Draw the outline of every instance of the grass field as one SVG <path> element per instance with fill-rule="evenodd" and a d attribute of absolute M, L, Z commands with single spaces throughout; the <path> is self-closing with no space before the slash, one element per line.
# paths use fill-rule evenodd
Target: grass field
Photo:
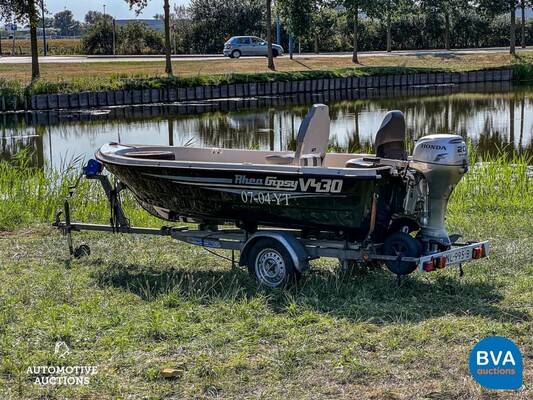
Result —
<path fill-rule="evenodd" d="M 361 57 L 361 64 L 354 65 L 349 57 L 343 58 L 326 56 L 317 58 L 295 57 L 293 61 L 286 56 L 275 59 L 276 69 L 275 73 L 269 70 L 265 59 L 228 59 L 193 61 L 181 60 L 173 62 L 173 71 L 175 76 L 197 80 L 199 85 L 203 82 L 214 83 L 221 81 L 229 81 L 236 75 L 245 75 L 238 79 L 253 80 L 255 74 L 268 75 L 271 79 L 289 74 L 298 77 L 298 73 L 309 74 L 325 71 L 337 71 L 338 75 L 378 73 L 387 73 L 387 68 L 394 68 L 394 73 L 429 70 L 464 71 L 488 68 L 497 68 L 519 64 L 530 65 L 533 59 L 533 53 L 527 52 L 516 58 L 504 53 L 436 56 L 432 55 L 408 56 L 369 56 Z M 92 88 L 96 86 L 109 87 L 120 85 L 122 81 L 129 79 L 140 79 L 164 77 L 164 60 L 149 62 L 62 63 L 41 63 L 41 84 L 62 84 L 66 86 Z M 31 64 L 0 64 L 0 78 L 8 82 L 18 82 L 26 86 L 30 83 Z"/>
<path fill-rule="evenodd" d="M 76 243 L 89 243 L 93 254 L 78 260 L 69 258 L 65 239 L 45 225 L 68 190 L 62 174 L 55 172 L 28 172 L 21 159 L 18 167 L 3 163 L 0 175 L 0 218 L 0 331 L 0 399 L 207 399 L 211 398 L 238 399 L 527 399 L 533 398 L 533 311 L 532 307 L 533 281 L 533 186 L 524 171 L 528 160 L 501 157 L 470 173 L 460 184 L 450 204 L 447 222 L 449 231 L 462 233 L 466 239 L 491 239 L 492 247 L 489 259 L 465 265 L 466 277 L 459 278 L 455 269 L 406 277 L 399 289 L 393 276 L 384 269 L 342 271 L 334 260 L 316 260 L 300 286 L 285 290 L 269 290 L 259 286 L 242 269 L 232 271 L 229 262 L 216 257 L 199 248 L 163 238 L 85 233 L 75 234 Z M 518 391 L 492 391 L 481 388 L 469 375 L 468 355 L 478 340 L 491 335 L 505 336 L 516 342 L 524 358 L 524 387 Z M 67 365 L 97 366 L 97 372 L 86 386 L 41 386 L 34 384 L 36 376 L 28 372 L 28 367 Z M 108 210 L 95 204 L 99 197 L 95 181 L 82 184 L 74 205 L 74 219 L 104 223 Z M 134 225 L 155 224 L 131 203 L 127 203 Z M 163 368 L 176 368 L 180 376 L 172 381 L 159 374 Z M 71 351 L 67 356 L 54 351 L 57 341 L 64 341 Z"/>
<path fill-rule="evenodd" d="M 53 56 L 60 55 L 76 55 L 81 53 L 81 39 L 53 39 L 47 38 L 47 55 Z M 31 47 L 29 39 L 15 39 L 15 55 L 31 56 Z M 2 43 L 2 55 L 7 56 L 13 56 L 13 40 L 3 38 Z M 38 48 L 40 57 L 44 55 L 44 46 L 42 40 L 38 40 Z"/>

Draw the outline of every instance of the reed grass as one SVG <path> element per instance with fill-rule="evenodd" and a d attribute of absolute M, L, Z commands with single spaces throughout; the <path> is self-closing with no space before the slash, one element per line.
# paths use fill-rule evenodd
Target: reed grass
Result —
<path fill-rule="evenodd" d="M 110 211 L 103 190 L 97 182 L 84 179 L 79 179 L 82 173 L 83 160 L 77 158 L 67 162 L 62 162 L 58 169 L 46 167 L 42 168 L 35 168 L 30 166 L 31 154 L 26 151 L 19 151 L 10 162 L 4 160 L 0 161 L 0 207 L 0 230 L 8 230 L 51 222 L 58 211 L 63 209 L 64 200 L 69 197 L 74 219 L 81 221 L 86 221 L 98 223 L 108 223 L 110 215 Z M 161 222 L 150 216 L 140 208 L 129 193 L 124 193 L 123 202 L 125 210 L 140 224 L 160 224 Z M 77 184 L 76 189 L 70 188 Z"/>
<path fill-rule="evenodd" d="M 453 193 L 449 208 L 450 212 L 473 212 L 480 213 L 489 212 L 521 214 L 533 213 L 533 158 L 529 156 L 511 154 L 503 149 L 496 155 L 484 154 L 480 155 L 475 152 L 471 152 L 470 170 L 459 183 Z"/>
<path fill-rule="evenodd" d="M 107 223 L 110 213 L 105 195 L 98 182 L 79 178 L 82 174 L 83 160 L 75 159 L 65 162 L 57 169 L 47 167 L 40 169 L 30 167 L 31 154 L 23 151 L 16 154 L 11 162 L 0 160 L 0 230 L 11 230 L 22 227 L 51 222 L 56 212 L 62 209 L 64 201 L 69 195 L 71 186 L 79 180 L 78 185 L 70 199 L 74 220 L 97 223 Z M 470 170 L 454 190 L 449 206 L 449 211 L 459 213 L 481 213 L 485 212 L 510 213 L 533 213 L 533 171 L 531 165 L 533 160 L 524 156 L 512 155 L 502 151 L 497 156 L 477 155 L 473 152 Z M 138 206 L 128 190 L 123 193 L 123 207 L 135 226 L 160 226 L 162 221 L 152 217 Z"/>

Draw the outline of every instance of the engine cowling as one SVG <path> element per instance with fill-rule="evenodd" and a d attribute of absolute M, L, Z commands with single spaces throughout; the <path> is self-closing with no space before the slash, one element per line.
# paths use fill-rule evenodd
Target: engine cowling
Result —
<path fill-rule="evenodd" d="M 418 140 L 415 146 L 410 164 L 411 168 L 421 173 L 427 182 L 427 193 L 423 193 L 427 201 L 425 214 L 421 217 L 419 222 L 421 226 L 420 238 L 423 242 L 436 243 L 444 247 L 451 246 L 450 240 L 445 228 L 445 216 L 448 201 L 453 190 L 468 170 L 468 154 L 466 144 L 461 136 L 452 134 L 437 134 L 424 137 Z"/>

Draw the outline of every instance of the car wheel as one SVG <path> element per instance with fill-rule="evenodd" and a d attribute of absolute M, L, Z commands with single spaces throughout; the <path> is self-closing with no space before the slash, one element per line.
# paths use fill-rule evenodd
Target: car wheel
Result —
<path fill-rule="evenodd" d="M 231 53 L 231 57 L 234 58 L 240 58 L 241 54 L 242 53 L 238 50 L 233 50 Z"/>

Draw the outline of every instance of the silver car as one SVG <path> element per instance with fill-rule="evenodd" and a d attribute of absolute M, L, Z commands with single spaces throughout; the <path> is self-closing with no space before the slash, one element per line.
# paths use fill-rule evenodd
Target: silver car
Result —
<path fill-rule="evenodd" d="M 236 36 L 229 39 L 224 45 L 223 55 L 232 58 L 238 58 L 241 56 L 267 56 L 268 50 L 267 42 L 259 37 L 249 36 Z M 275 57 L 283 55 L 283 49 L 280 45 L 272 44 L 272 48 L 273 56 Z"/>

